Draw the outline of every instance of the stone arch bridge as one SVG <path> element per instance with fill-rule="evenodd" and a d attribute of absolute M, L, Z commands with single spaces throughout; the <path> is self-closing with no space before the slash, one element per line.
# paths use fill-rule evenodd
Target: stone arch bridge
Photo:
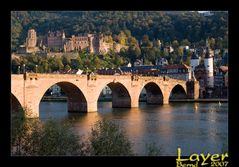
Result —
<path fill-rule="evenodd" d="M 187 98 L 197 99 L 199 96 L 199 85 L 198 81 L 187 81 L 174 79 L 166 77 L 143 76 L 133 75 L 123 75 L 119 76 L 107 75 L 90 75 L 62 74 L 48 74 L 26 73 L 25 74 L 11 75 L 11 84 L 12 106 L 12 110 L 18 105 L 28 108 L 26 115 L 31 118 L 39 117 L 39 104 L 46 91 L 55 84 L 61 87 L 67 96 L 68 108 L 68 112 L 84 112 L 97 111 L 97 102 L 103 88 L 107 85 L 112 89 L 112 107 L 138 107 L 140 93 L 144 87 L 146 90 L 147 103 L 152 104 L 168 104 L 170 94 L 177 86 L 185 92 Z"/>

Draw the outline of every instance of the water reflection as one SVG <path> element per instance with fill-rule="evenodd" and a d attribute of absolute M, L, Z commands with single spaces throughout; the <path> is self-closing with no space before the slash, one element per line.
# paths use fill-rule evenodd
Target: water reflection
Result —
<path fill-rule="evenodd" d="M 198 106 L 199 108 L 199 104 L 200 103 L 196 102 L 194 104 L 194 110 L 195 112 L 199 111 Z"/>
<path fill-rule="evenodd" d="M 140 103 L 139 108 L 114 108 L 113 110 L 111 103 L 107 102 L 98 103 L 98 111 L 90 113 L 67 113 L 67 103 L 60 103 L 42 102 L 40 106 L 40 119 L 45 120 L 49 119 L 51 117 L 60 120 L 70 120 L 73 124 L 73 128 L 78 135 L 83 135 L 87 138 L 95 122 L 104 118 L 112 120 L 121 126 L 124 127 L 130 139 L 133 144 L 133 148 L 139 155 L 143 155 L 145 152 L 145 143 L 156 143 L 157 146 L 161 147 L 163 151 L 162 155 L 177 155 L 177 148 L 181 147 L 184 155 L 189 155 L 193 153 L 219 153 L 222 151 L 221 146 L 227 145 L 228 137 L 228 103 L 221 103 L 221 106 L 217 103 L 171 103 L 168 105 L 147 105 L 144 103 Z"/>

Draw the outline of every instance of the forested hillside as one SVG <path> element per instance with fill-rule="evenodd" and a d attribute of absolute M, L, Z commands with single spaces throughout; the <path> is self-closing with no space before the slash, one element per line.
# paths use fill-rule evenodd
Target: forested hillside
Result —
<path fill-rule="evenodd" d="M 11 26 L 12 48 L 13 50 L 19 45 L 24 43 L 28 29 L 32 28 L 36 29 L 38 36 L 45 36 L 49 30 L 65 30 L 66 36 L 70 36 L 74 34 L 100 32 L 104 34 L 112 35 L 114 37 L 122 31 L 129 30 L 128 32 L 140 42 L 145 34 L 148 36 L 150 41 L 157 39 L 159 39 L 164 42 L 171 42 L 176 39 L 179 42 L 186 39 L 192 43 L 205 41 L 206 38 L 211 37 L 221 41 L 223 45 L 227 45 L 228 23 L 228 12 L 213 12 L 213 16 L 203 16 L 196 12 L 189 11 L 185 12 L 155 11 L 73 11 L 17 11 L 11 13 Z"/>
<path fill-rule="evenodd" d="M 15 74 L 19 67 L 26 63 L 27 70 L 33 70 L 37 64 L 39 72 L 49 72 L 64 69 L 86 69 L 87 66 L 92 71 L 101 67 L 110 68 L 120 67 L 130 62 L 133 64 L 137 59 L 141 59 L 145 65 L 156 64 L 156 59 L 164 58 L 168 60 L 169 64 L 178 64 L 185 63 L 189 66 L 192 52 L 188 50 L 185 52 L 182 46 L 197 47 L 205 47 L 207 38 L 212 49 L 219 49 L 220 51 L 216 58 L 221 57 L 228 44 L 228 12 L 212 12 L 212 16 L 204 16 L 196 12 L 189 11 L 185 12 L 181 11 L 133 11 L 129 12 L 123 11 L 37 11 L 19 11 L 11 13 L 11 24 L 12 51 L 14 52 L 21 45 L 25 43 L 27 35 L 27 31 L 32 27 L 36 30 L 38 38 L 42 38 L 47 36 L 48 31 L 64 30 L 67 38 L 73 35 L 92 33 L 103 33 L 107 41 L 120 43 L 120 44 L 129 46 L 127 50 L 122 50 L 118 53 L 110 52 L 105 55 L 98 55 L 90 56 L 86 53 L 78 53 L 77 59 L 72 60 L 66 55 L 61 58 L 46 58 L 34 55 L 12 60 L 12 69 Z M 169 46 L 174 49 L 172 52 L 165 49 Z M 162 43 L 160 44 L 158 40 Z"/>

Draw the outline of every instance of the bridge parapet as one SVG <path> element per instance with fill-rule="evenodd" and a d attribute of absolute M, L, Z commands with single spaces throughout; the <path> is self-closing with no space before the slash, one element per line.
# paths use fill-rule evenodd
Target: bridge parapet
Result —
<path fill-rule="evenodd" d="M 97 78 L 104 79 L 110 79 L 114 78 L 121 79 L 131 79 L 131 75 L 97 75 Z"/>
<path fill-rule="evenodd" d="M 39 78 L 52 78 L 56 79 L 61 78 L 68 79 L 81 78 L 85 78 L 88 76 L 86 75 L 70 74 L 50 74 L 34 73 L 26 73 L 26 78 L 37 76 Z"/>
<path fill-rule="evenodd" d="M 23 74 L 12 74 L 11 76 L 11 80 L 23 80 Z"/>

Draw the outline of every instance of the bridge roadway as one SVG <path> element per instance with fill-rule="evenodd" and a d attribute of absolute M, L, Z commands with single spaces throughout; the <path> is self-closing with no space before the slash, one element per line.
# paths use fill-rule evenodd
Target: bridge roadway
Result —
<path fill-rule="evenodd" d="M 49 74 L 29 73 L 25 73 L 27 74 L 11 75 L 12 110 L 16 110 L 18 105 L 27 109 L 26 116 L 32 118 L 39 117 L 39 105 L 43 96 L 48 89 L 55 84 L 59 85 L 63 90 L 68 98 L 67 100 L 69 112 L 86 112 L 97 111 L 97 102 L 103 88 L 108 85 L 112 91 L 112 107 L 138 107 L 140 93 L 144 87 L 146 90 L 147 104 L 168 104 L 170 94 L 175 88 L 183 90 L 187 98 L 198 99 L 199 95 L 199 85 L 198 81 L 187 81 L 169 78 L 167 77 L 143 76 L 133 75 L 122 75 L 118 76 L 108 75 L 93 75 L 91 74 L 87 75 L 65 74 Z"/>

